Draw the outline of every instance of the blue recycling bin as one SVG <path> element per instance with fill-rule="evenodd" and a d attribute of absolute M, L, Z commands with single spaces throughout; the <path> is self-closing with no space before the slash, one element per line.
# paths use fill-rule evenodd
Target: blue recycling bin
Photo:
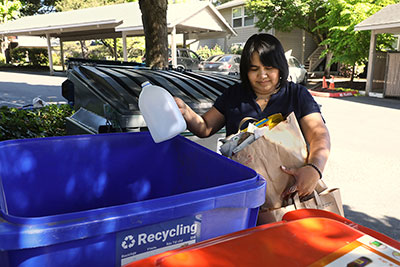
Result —
<path fill-rule="evenodd" d="M 0 143 L 0 266 L 120 266 L 158 253 L 229 233 L 255 226 L 259 206 L 264 203 L 266 182 L 256 172 L 207 149 L 181 136 L 158 144 L 153 142 L 148 132 L 71 136 L 4 141 Z"/>

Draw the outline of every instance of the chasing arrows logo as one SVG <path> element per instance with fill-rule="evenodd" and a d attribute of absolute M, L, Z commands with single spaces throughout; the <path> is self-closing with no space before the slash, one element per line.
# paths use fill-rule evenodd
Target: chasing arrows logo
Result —
<path fill-rule="evenodd" d="M 124 239 L 122 243 L 121 244 L 122 248 L 125 249 L 132 248 L 135 244 L 135 240 L 133 236 L 131 235 L 127 235 Z"/>

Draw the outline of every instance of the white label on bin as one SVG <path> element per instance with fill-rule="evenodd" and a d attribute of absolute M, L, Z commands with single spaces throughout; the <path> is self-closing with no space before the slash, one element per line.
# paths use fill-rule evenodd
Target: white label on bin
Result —
<path fill-rule="evenodd" d="M 349 243 L 345 246 L 321 259 L 312 265 L 310 266 L 318 266 L 333 267 L 346 266 L 350 267 L 357 266 L 380 267 L 384 266 L 391 267 L 400 266 L 400 251 L 377 239 L 368 235 L 364 235 L 354 241 Z"/>
<path fill-rule="evenodd" d="M 201 215 L 196 215 L 160 223 L 143 227 L 120 232 L 116 234 L 116 266 L 122 266 L 129 263 L 154 255 L 170 250 L 189 245 L 197 242 L 200 236 L 201 220 Z"/>

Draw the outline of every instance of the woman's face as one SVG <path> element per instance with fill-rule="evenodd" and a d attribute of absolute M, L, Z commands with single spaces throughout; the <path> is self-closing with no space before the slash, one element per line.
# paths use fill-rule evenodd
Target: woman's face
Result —
<path fill-rule="evenodd" d="M 251 61 L 250 68 L 248 74 L 248 78 L 252 87 L 254 91 L 257 95 L 263 95 L 268 94 L 274 91 L 278 85 L 280 76 L 279 75 L 279 69 L 268 66 L 265 66 L 261 63 L 259 55 L 257 52 L 254 52 L 251 57 Z"/>

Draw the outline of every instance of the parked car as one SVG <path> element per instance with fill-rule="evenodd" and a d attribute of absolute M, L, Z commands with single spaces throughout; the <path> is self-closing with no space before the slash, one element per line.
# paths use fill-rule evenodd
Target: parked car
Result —
<path fill-rule="evenodd" d="M 190 69 L 193 70 L 197 70 L 199 64 L 202 60 L 200 56 L 198 55 L 193 51 L 189 49 L 183 48 L 177 48 L 177 64 L 176 68 L 180 70 Z M 171 49 L 168 49 L 168 57 L 169 65 L 172 66 L 172 64 Z M 146 55 L 142 58 L 142 62 L 145 63 Z"/>
<path fill-rule="evenodd" d="M 214 61 L 214 59 L 208 60 L 200 67 L 198 68 L 207 71 L 211 71 L 220 72 L 226 74 L 232 73 L 237 74 L 240 72 L 240 62 L 241 56 L 236 54 L 225 54 L 218 57 L 216 57 Z"/>
<path fill-rule="evenodd" d="M 307 83 L 308 76 L 307 71 L 303 65 L 294 57 L 290 55 L 291 56 L 286 56 L 288 62 L 289 68 L 289 73 L 288 80 L 293 82 L 295 83 L 299 83 L 304 85 L 308 84 Z"/>
<path fill-rule="evenodd" d="M 213 55 L 208 58 L 205 60 L 200 62 L 198 68 L 200 70 L 204 70 L 204 65 L 210 62 L 214 62 L 222 56 L 222 54 L 217 54 L 219 55 Z"/>

